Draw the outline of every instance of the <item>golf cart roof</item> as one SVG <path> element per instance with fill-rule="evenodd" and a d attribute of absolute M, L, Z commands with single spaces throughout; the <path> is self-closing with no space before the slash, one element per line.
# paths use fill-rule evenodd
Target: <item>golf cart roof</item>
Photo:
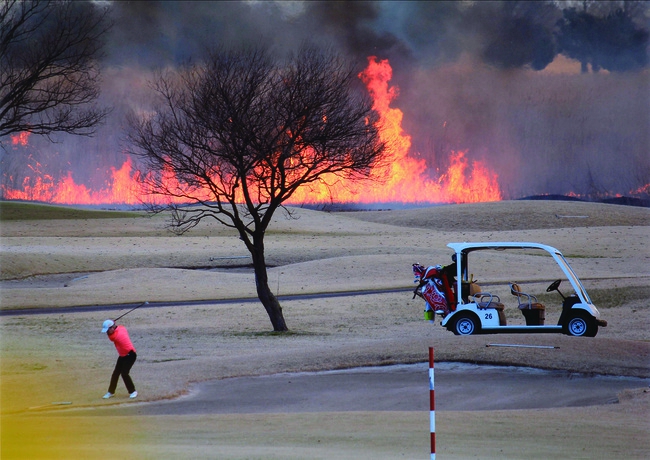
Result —
<path fill-rule="evenodd" d="M 560 251 L 553 247 L 539 243 L 527 242 L 465 242 L 461 243 L 450 243 L 446 245 L 458 253 L 468 253 L 472 251 L 492 249 L 494 250 L 517 249 L 538 249 L 543 250 L 551 254 L 561 254 Z"/>

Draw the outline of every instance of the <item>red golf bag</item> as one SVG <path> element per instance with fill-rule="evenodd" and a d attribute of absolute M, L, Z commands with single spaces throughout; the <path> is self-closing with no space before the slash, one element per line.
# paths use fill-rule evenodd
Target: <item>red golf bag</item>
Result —
<path fill-rule="evenodd" d="M 418 283 L 418 287 L 414 291 L 414 299 L 416 295 L 424 299 L 426 303 L 425 312 L 431 311 L 444 315 L 456 309 L 456 299 L 447 275 L 441 265 L 425 267 L 419 264 L 413 264 L 414 283 Z"/>

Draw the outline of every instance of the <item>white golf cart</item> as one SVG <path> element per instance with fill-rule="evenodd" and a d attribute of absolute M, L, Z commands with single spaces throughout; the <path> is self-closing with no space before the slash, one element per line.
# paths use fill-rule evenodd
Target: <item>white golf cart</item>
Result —
<path fill-rule="evenodd" d="M 415 276 L 421 282 L 415 294 L 422 296 L 424 284 L 436 281 L 441 288 L 437 291 L 446 298 L 446 308 L 432 309 L 427 301 L 425 316 L 432 320 L 435 314 L 442 316 L 441 325 L 457 335 L 468 335 L 482 333 L 563 333 L 568 335 L 592 337 L 597 334 L 599 328 L 608 324 L 600 318 L 600 313 L 593 304 L 581 282 L 559 250 L 543 244 L 523 242 L 485 242 L 481 243 L 450 243 L 446 245 L 454 251 L 453 263 L 446 267 L 429 267 L 431 273 L 437 272 L 436 279 Z M 542 290 L 548 281 L 543 281 L 563 276 L 569 281 L 575 293 L 566 296 L 558 290 L 563 279 L 557 279 L 546 287 L 546 292 L 557 291 L 562 299 L 561 305 L 547 307 L 532 294 L 537 289 Z M 481 287 L 474 279 L 474 275 L 495 277 L 494 281 Z M 555 324 L 546 324 L 546 313 L 559 316 Z M 517 266 L 517 273 L 506 273 L 510 264 Z M 519 279 L 526 279 L 526 286 L 514 281 L 515 276 Z M 512 309 L 507 309 L 504 303 L 513 303 Z M 506 302 L 506 296 L 513 301 Z M 414 267 L 423 267 L 414 263 Z M 515 313 L 517 309 L 522 313 Z"/>

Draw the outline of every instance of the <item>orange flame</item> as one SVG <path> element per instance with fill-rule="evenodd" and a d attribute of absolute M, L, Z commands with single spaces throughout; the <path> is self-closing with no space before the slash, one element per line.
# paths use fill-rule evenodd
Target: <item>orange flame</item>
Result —
<path fill-rule="evenodd" d="M 650 196 L 650 183 L 649 183 L 640 187 L 632 192 L 633 195 L 646 195 Z"/>
<path fill-rule="evenodd" d="M 127 159 L 120 169 L 111 168 L 110 174 L 112 178 L 107 188 L 97 191 L 89 190 L 85 185 L 76 183 L 70 171 L 62 180 L 55 181 L 53 177 L 46 174 L 32 177 L 26 177 L 23 182 L 23 190 L 6 189 L 3 185 L 2 190 L 4 199 L 15 200 L 37 201 L 60 204 L 125 204 L 134 205 L 141 204 L 139 197 L 139 183 L 133 178 L 131 158 Z"/>
<path fill-rule="evenodd" d="M 18 145 L 22 146 L 26 146 L 28 143 L 28 139 L 31 133 L 27 131 L 23 131 L 18 134 L 10 136 L 12 145 L 16 146 Z"/>
<path fill-rule="evenodd" d="M 497 175 L 479 161 L 468 162 L 465 152 L 454 152 L 451 156 L 449 169 L 436 180 L 428 176 L 426 160 L 410 157 L 411 137 L 402 130 L 403 112 L 389 105 L 398 95 L 398 88 L 387 85 L 392 77 L 392 69 L 387 59 L 378 61 L 376 57 L 369 57 L 369 65 L 359 76 L 366 86 L 373 101 L 373 107 L 380 115 L 379 126 L 381 140 L 387 144 L 387 166 L 373 170 L 369 181 L 363 183 L 357 192 L 350 191 L 352 184 L 344 184 L 331 180 L 334 185 L 306 188 L 292 198 L 293 203 L 311 203 L 328 202 L 331 195 L 333 201 L 342 202 L 376 203 L 387 202 L 422 203 L 455 203 L 497 201 L 503 199 L 497 180 Z"/>
<path fill-rule="evenodd" d="M 373 101 L 373 108 L 381 115 L 378 124 L 381 140 L 387 144 L 387 161 L 385 166 L 374 168 L 368 181 L 348 183 L 335 176 L 323 176 L 319 183 L 304 186 L 295 193 L 288 204 L 313 204 L 334 202 L 343 203 L 373 203 L 392 202 L 415 203 L 453 203 L 496 201 L 502 198 L 497 179 L 497 175 L 480 161 L 469 161 L 466 157 L 466 152 L 452 152 L 449 169 L 436 178 L 428 176 L 426 160 L 410 157 L 411 137 L 402 130 L 402 111 L 390 105 L 398 97 L 398 89 L 388 84 L 392 77 L 392 69 L 387 59 L 379 61 L 374 57 L 368 57 L 369 65 L 359 76 L 366 86 Z M 40 201 L 63 204 L 121 204 L 136 205 L 146 201 L 160 202 L 144 195 L 129 157 L 119 169 L 111 168 L 110 175 L 106 188 L 98 191 L 89 190 L 83 185 L 76 184 L 71 173 L 59 181 L 45 175 L 25 179 L 22 190 L 1 189 L 4 199 Z M 169 188 L 175 191 L 179 185 L 175 176 L 170 172 L 164 175 Z M 29 136 L 25 135 L 24 139 L 25 145 Z M 182 202 L 174 198 L 173 202 Z"/>

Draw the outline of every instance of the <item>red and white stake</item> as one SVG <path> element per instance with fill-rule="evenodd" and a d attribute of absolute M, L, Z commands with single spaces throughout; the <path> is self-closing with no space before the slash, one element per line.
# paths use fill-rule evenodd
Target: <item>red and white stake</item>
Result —
<path fill-rule="evenodd" d="M 434 383 L 434 351 L 433 347 L 429 347 L 429 378 L 430 400 L 430 426 L 431 460 L 435 460 L 435 406 Z"/>

